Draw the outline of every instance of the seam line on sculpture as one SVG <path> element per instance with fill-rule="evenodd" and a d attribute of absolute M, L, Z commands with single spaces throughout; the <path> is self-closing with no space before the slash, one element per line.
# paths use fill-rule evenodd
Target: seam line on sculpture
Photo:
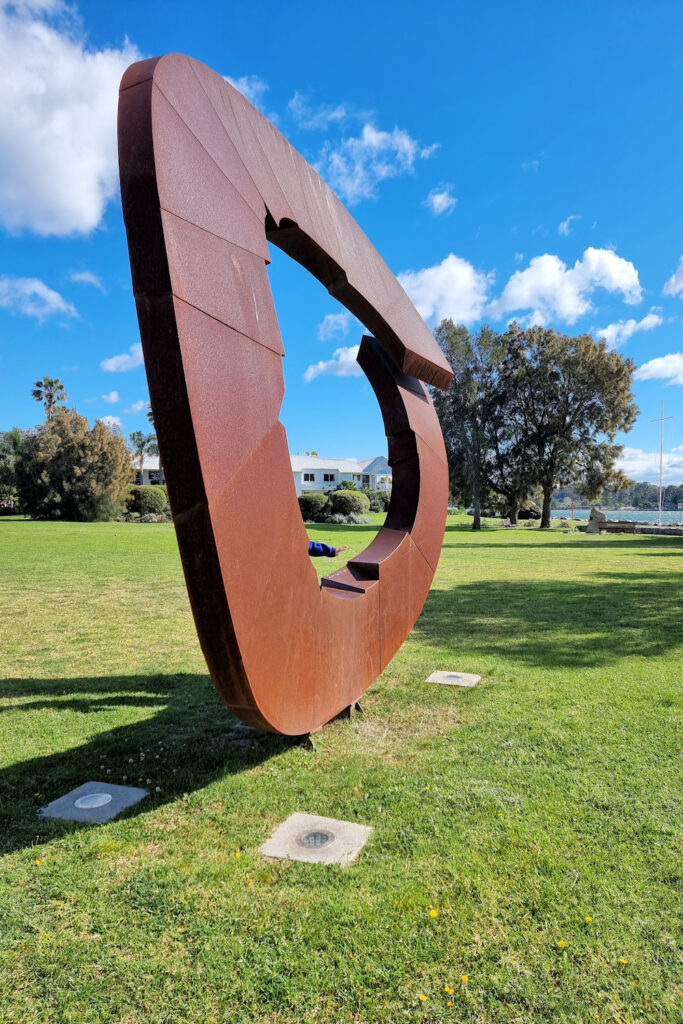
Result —
<path fill-rule="evenodd" d="M 421 433 L 410 424 L 407 431 L 399 431 L 396 433 L 389 435 L 385 435 L 388 441 L 392 437 L 397 437 L 408 432 L 413 434 L 420 439 L 425 446 L 437 457 L 440 462 L 445 462 L 445 461 L 431 444 L 425 439 Z M 416 457 L 419 453 L 416 452 L 403 458 L 394 460 L 391 464 L 392 466 L 400 464 Z"/>
<path fill-rule="evenodd" d="M 200 307 L 188 302 L 187 299 L 172 293 L 174 299 L 182 303 L 186 306 L 199 312 L 210 319 L 224 327 L 234 332 L 244 339 L 252 342 L 272 353 L 275 357 L 283 358 L 283 354 L 275 350 L 262 342 L 239 330 L 230 324 L 226 323 Z"/>
<path fill-rule="evenodd" d="M 148 77 L 135 82 L 123 88 L 119 87 L 119 95 L 129 90 L 152 80 L 153 80 L 153 71 Z"/>
<path fill-rule="evenodd" d="M 267 205 L 256 182 L 243 159 L 242 155 L 237 148 L 233 140 L 230 135 L 226 126 L 223 122 L 221 118 L 220 114 L 216 108 L 209 94 L 200 79 L 195 70 L 193 65 L 192 60 L 189 60 L 190 66 L 195 77 L 199 85 L 207 99 L 212 108 L 215 112 L 218 119 L 224 131 L 226 136 L 229 140 L 235 150 L 236 154 L 242 162 L 243 167 L 257 194 L 265 206 Z M 237 117 L 232 110 L 232 116 L 239 132 L 239 125 L 237 122 Z M 224 105 L 224 99 L 221 92 L 219 94 L 220 98 Z M 205 148 L 199 139 L 195 136 L 200 145 L 201 145 Z M 192 130 L 188 124 L 188 129 L 189 127 L 191 132 Z M 226 173 L 222 171 L 223 175 Z M 246 197 L 244 197 L 246 202 Z M 194 135 L 194 132 L 191 133 Z M 243 138 L 241 141 L 243 142 Z M 241 131 L 240 134 L 241 137 Z"/>
<path fill-rule="evenodd" d="M 425 562 L 432 574 L 435 574 L 437 566 L 433 566 L 431 564 L 424 553 L 421 549 L 417 541 L 410 531 L 410 537 L 416 549 Z M 437 560 L 437 564 L 438 566 L 438 558 Z"/>
<path fill-rule="evenodd" d="M 224 178 L 238 194 L 258 219 L 258 214 L 237 186 L 227 175 L 210 152 L 175 107 L 172 101 L 159 84 L 153 81 L 154 86 L 159 91 L 176 115 Z M 235 147 L 209 97 L 206 91 L 202 89 L 218 121 L 221 128 L 235 149 L 235 152 L 242 163 L 259 196 L 265 207 L 265 202 L 251 176 L 247 170 L 241 155 Z M 193 70 L 193 72 L 201 88 L 201 84 Z"/>
<path fill-rule="evenodd" d="M 242 245 L 215 233 L 209 229 L 195 223 L 160 204 L 161 211 L 193 227 L 210 235 L 215 238 L 244 252 L 260 260 L 267 266 L 270 261 L 265 258 L 262 254 L 251 250 Z M 264 240 L 267 242 L 264 228 Z"/>

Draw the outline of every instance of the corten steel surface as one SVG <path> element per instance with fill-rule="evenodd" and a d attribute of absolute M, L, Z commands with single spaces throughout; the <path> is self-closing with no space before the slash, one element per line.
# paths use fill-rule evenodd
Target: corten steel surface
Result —
<path fill-rule="evenodd" d="M 119 148 L 122 195 L 134 289 L 153 412 L 184 570 L 200 641 L 218 693 L 234 713 L 252 726 L 293 736 L 314 731 L 358 699 L 392 658 L 415 622 L 429 591 L 444 534 L 448 481 L 444 442 L 424 381 L 445 388 L 452 376 L 448 363 L 399 284 L 340 201 L 276 129 L 242 95 L 208 67 L 180 54 L 132 64 L 122 79 L 119 108 Z M 393 474 L 393 494 L 385 525 L 363 553 L 319 583 L 307 553 L 307 537 L 297 502 L 284 427 L 278 421 L 284 391 L 283 348 L 269 285 L 268 240 L 306 267 L 375 337 L 363 337 L 358 359 L 377 395 L 384 419 Z"/>

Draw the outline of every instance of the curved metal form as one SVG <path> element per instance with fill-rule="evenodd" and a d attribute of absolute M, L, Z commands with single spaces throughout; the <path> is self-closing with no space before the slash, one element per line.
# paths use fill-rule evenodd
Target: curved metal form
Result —
<path fill-rule="evenodd" d="M 360 697 L 394 655 L 415 622 L 431 585 L 444 533 L 448 478 L 443 439 L 424 381 L 446 388 L 452 372 L 427 328 L 388 268 L 336 196 L 273 126 L 217 73 L 184 55 L 170 55 L 133 64 L 122 79 L 119 108 L 119 148 L 122 195 L 134 289 L 152 405 L 183 566 L 200 641 L 218 694 L 239 718 L 259 728 L 296 736 L 316 730 Z M 320 583 L 307 554 L 307 538 L 295 494 L 285 431 L 278 419 L 284 389 L 282 344 L 267 275 L 269 240 L 310 270 L 374 335 L 363 339 L 358 359 L 378 396 L 387 434 L 394 484 L 387 521 L 367 550 Z"/>

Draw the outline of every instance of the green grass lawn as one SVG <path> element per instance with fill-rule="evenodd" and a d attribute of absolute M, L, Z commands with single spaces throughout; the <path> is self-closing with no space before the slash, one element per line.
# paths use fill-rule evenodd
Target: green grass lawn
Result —
<path fill-rule="evenodd" d="M 681 1021 L 681 966 L 676 954 L 681 872 L 680 682 L 683 675 L 681 540 L 671 537 L 591 536 L 530 528 L 468 532 L 463 519 L 450 519 L 441 561 L 428 602 L 410 638 L 364 699 L 365 715 L 332 723 L 318 736 L 316 751 L 273 737 L 245 737 L 216 695 L 206 673 L 190 614 L 171 525 L 39 523 L 0 519 L 0 601 L 2 682 L 0 691 L 0 1021 L 93 1024 L 252 1024 L 394 1024 L 401 1021 L 521 1024 L 610 1021 L 626 1024 Z M 376 830 L 357 863 L 345 869 L 266 861 L 256 851 L 273 827 L 295 810 L 370 823 Z M 38 807 L 88 779 L 145 785 L 153 795 L 109 826 L 77 826 L 38 819 Z M 378 523 L 365 527 L 312 527 L 310 535 L 361 550 Z M 437 667 L 480 673 L 484 679 L 474 691 L 424 683 Z M 317 561 L 322 572 L 343 562 Z"/>

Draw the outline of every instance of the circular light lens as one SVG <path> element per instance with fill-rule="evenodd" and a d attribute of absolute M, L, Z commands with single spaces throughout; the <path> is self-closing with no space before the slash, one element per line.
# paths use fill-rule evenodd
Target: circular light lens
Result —
<path fill-rule="evenodd" d="M 335 840 L 334 834 L 330 832 L 319 830 L 315 830 L 301 834 L 298 840 L 301 845 L 308 848 L 320 848 L 328 845 Z"/>
<path fill-rule="evenodd" d="M 75 802 L 75 806 L 80 809 L 94 809 L 108 804 L 112 799 L 111 793 L 91 793 L 80 797 Z"/>

